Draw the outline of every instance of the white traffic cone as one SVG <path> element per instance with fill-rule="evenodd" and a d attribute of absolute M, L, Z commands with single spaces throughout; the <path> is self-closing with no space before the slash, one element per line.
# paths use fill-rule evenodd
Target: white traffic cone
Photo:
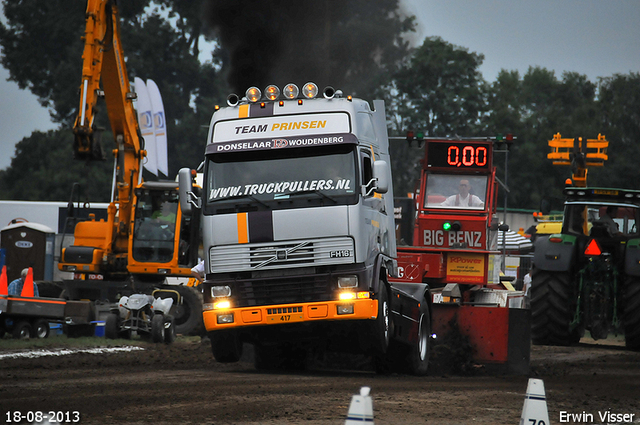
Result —
<path fill-rule="evenodd" d="M 372 400 L 370 395 L 370 387 L 365 387 L 360 388 L 360 395 L 353 395 L 349 408 L 345 425 L 359 425 L 364 423 L 369 424 L 374 424 L 373 407 Z"/>
<path fill-rule="evenodd" d="M 527 425 L 531 424 L 542 425 L 546 425 L 550 424 L 543 380 L 539 379 L 529 378 L 522 414 L 520 422 L 520 425 Z"/>

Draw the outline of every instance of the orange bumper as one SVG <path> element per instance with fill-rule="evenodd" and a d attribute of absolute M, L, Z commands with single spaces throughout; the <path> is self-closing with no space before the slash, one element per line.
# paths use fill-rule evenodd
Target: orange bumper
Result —
<path fill-rule="evenodd" d="M 288 304 L 254 307 L 222 309 L 218 310 L 204 310 L 203 315 L 204 324 L 207 331 L 226 329 L 250 326 L 271 325 L 331 320 L 367 320 L 377 318 L 378 301 L 373 299 L 363 299 L 365 300 L 339 301 L 333 301 L 314 303 Z M 353 306 L 353 313 L 337 314 L 346 306 Z M 229 321 L 230 317 L 232 314 L 232 321 Z"/>

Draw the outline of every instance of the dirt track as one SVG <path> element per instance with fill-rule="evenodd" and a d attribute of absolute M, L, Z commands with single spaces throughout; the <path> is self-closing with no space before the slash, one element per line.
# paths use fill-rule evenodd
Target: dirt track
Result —
<path fill-rule="evenodd" d="M 371 386 L 376 424 L 519 424 L 528 376 L 486 376 L 480 368 L 475 376 L 451 376 L 435 372 L 424 378 L 399 375 L 379 376 L 367 370 L 331 370 L 326 368 L 296 373 L 265 373 L 254 370 L 250 349 L 237 364 L 218 364 L 213 360 L 208 344 L 193 339 L 180 339 L 171 346 L 144 344 L 145 351 L 113 354 L 76 354 L 35 359 L 4 358 L 0 363 L 0 420 L 7 420 L 6 411 L 80 411 L 82 424 L 322 424 L 343 424 L 351 398 L 363 386 Z M 598 412 L 634 414 L 634 422 L 640 422 L 640 353 L 627 352 L 617 345 L 582 344 L 577 347 L 532 347 L 531 377 L 544 379 L 551 423 L 560 423 L 560 412 L 592 414 L 596 420 L 582 423 L 599 423 Z"/>

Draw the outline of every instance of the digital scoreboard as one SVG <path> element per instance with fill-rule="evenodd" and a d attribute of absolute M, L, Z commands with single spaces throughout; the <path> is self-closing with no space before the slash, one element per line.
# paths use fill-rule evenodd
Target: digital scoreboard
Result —
<path fill-rule="evenodd" d="M 493 147 L 491 142 L 483 141 L 461 141 L 433 140 L 428 142 L 426 159 L 428 168 L 455 170 L 488 171 L 491 169 L 492 161 L 492 151 Z"/>

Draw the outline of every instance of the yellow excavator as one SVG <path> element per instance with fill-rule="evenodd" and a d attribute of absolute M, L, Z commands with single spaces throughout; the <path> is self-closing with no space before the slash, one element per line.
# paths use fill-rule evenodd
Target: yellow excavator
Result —
<path fill-rule="evenodd" d="M 80 105 L 74 128 L 74 154 L 77 159 L 90 161 L 104 159 L 95 122 L 95 106 L 99 98 L 103 96 L 114 139 L 114 174 L 111 199 L 107 211 L 107 219 L 98 220 L 90 213 L 89 220 L 79 221 L 75 218 L 72 193 L 68 217 L 74 227 L 73 244 L 62 248 L 58 268 L 63 271 L 74 273 L 74 279 L 65 281 L 65 295 L 71 299 L 88 299 L 103 302 L 116 302 L 120 296 L 164 290 L 175 298 L 173 314 L 177 333 L 195 333 L 202 327 L 202 297 L 199 291 L 191 285 L 170 285 L 166 278 L 182 277 L 185 282 L 191 275 L 191 268 L 197 263 L 200 234 L 198 214 L 184 215 L 179 207 L 178 186 L 175 181 L 144 181 L 141 175 L 146 153 L 133 103 L 137 95 L 131 88 L 124 58 L 120 34 L 118 8 L 115 0 L 88 0 L 84 44 Z M 199 191 L 193 175 L 194 190 Z"/>

